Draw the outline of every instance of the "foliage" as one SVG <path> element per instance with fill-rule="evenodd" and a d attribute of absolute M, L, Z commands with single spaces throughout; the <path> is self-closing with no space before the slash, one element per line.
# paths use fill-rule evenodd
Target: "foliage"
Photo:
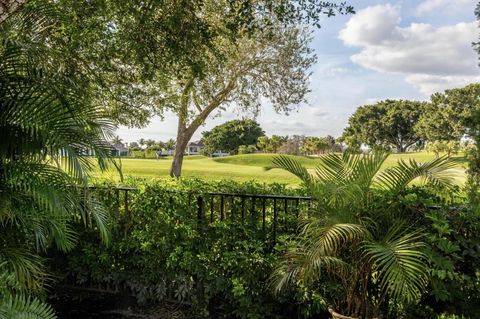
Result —
<path fill-rule="evenodd" d="M 257 145 L 259 149 L 265 152 L 273 153 L 277 153 L 279 148 L 287 141 L 288 137 L 284 136 L 272 135 L 272 137 L 270 138 L 266 136 L 260 136 L 258 140 Z"/>
<path fill-rule="evenodd" d="M 245 318 L 268 317 L 288 318 L 297 317 L 319 317 L 330 304 L 339 305 L 345 296 L 344 281 L 326 274 L 331 269 L 322 270 L 320 281 L 298 282 L 295 289 L 288 289 L 275 298 L 270 292 L 269 275 L 287 251 L 291 253 L 305 244 L 302 236 L 298 241 L 287 235 L 295 232 L 295 227 L 279 228 L 279 239 L 273 250 L 260 232 L 230 221 L 229 214 L 224 222 L 219 220 L 218 198 L 215 202 L 214 222 L 199 229 L 194 201 L 199 190 L 254 194 L 305 195 L 305 189 L 290 189 L 280 185 L 264 185 L 256 183 L 208 182 L 197 180 L 182 179 L 149 181 L 127 180 L 126 186 L 139 187 L 139 191 L 129 193 L 129 212 L 117 204 L 115 192 L 107 189 L 98 191 L 97 196 L 110 211 L 109 226 L 112 232 L 112 243 L 108 246 L 100 245 L 98 238 L 91 230 L 77 229 L 83 233 L 73 252 L 67 255 L 57 253 L 49 256 L 59 278 L 83 287 L 104 287 L 134 294 L 139 302 L 151 305 L 166 298 L 192 302 L 196 317 L 220 316 Z M 438 314 L 451 313 L 467 315 L 475 313 L 478 302 L 478 234 L 479 220 L 471 211 L 438 209 L 462 203 L 457 194 L 442 191 L 434 187 L 414 187 L 402 190 L 404 184 L 416 174 L 396 175 L 400 170 L 392 168 L 393 181 L 376 177 L 375 181 L 392 189 L 396 195 L 365 186 L 365 197 L 363 203 L 352 199 L 361 194 L 361 189 L 345 187 L 327 191 L 328 196 L 321 196 L 322 200 L 309 214 L 313 219 L 334 220 L 328 234 L 343 236 L 345 230 L 362 230 L 364 246 L 350 242 L 339 247 L 341 260 L 347 261 L 351 253 L 349 247 L 364 248 L 369 257 L 378 259 L 385 250 L 408 260 L 405 255 L 410 250 L 422 258 L 415 261 L 423 271 L 421 293 L 411 302 L 390 299 L 380 310 L 389 317 L 436 319 Z M 326 227 L 319 222 L 307 224 L 311 234 L 320 235 L 318 226 Z M 365 260 L 359 257 L 347 264 L 347 269 L 361 266 Z M 373 279 L 368 291 L 374 295 L 379 282 Z M 425 164 L 414 169 L 417 173 L 433 168 Z M 197 290 L 200 281 L 205 295 L 198 300 Z M 392 229 L 388 226 L 402 222 L 409 227 Z M 351 270 L 341 278 L 353 278 L 357 273 Z M 209 200 L 205 199 L 206 218 L 209 218 Z M 396 231 L 405 235 L 392 238 L 387 235 Z M 408 241 L 408 235 L 422 235 L 415 241 Z M 434 174 L 442 183 L 446 182 L 439 171 Z M 335 245 L 334 237 L 325 237 L 327 243 Z M 348 200 L 342 201 L 340 194 L 351 194 Z M 350 217 L 350 211 L 360 212 L 359 216 Z M 232 208 L 241 209 L 239 200 Z M 408 249 L 394 250 L 404 244 Z M 452 291 L 445 300 L 444 291 Z M 267 203 L 267 213 L 272 207 L 272 203 Z M 327 207 L 317 215 L 319 207 Z M 120 193 L 120 204 L 125 200 Z"/>
<path fill-rule="evenodd" d="M 94 0 L 85 7 L 72 0 L 61 0 L 56 5 L 69 15 L 72 23 L 64 28 L 68 38 L 73 39 L 75 52 L 82 56 L 85 65 L 96 71 L 97 81 L 88 87 L 94 92 L 106 91 L 110 94 L 97 94 L 99 102 L 109 107 L 109 115 L 120 123 L 139 126 L 146 124 L 152 115 L 163 115 L 170 110 L 179 116 L 175 156 L 172 164 L 171 175 L 180 176 L 183 160 L 183 151 L 196 130 L 211 116 L 219 116 L 221 111 L 234 104 L 238 111 L 258 112 L 261 97 L 270 100 L 276 111 L 286 112 L 304 100 L 308 89 L 308 71 L 315 59 L 308 45 L 310 38 L 307 31 L 297 28 L 297 22 L 317 25 L 320 14 L 325 13 L 329 15 L 354 13 L 351 6 L 320 1 L 309 1 L 305 2 L 264 0 L 251 3 L 243 1 L 211 0 L 166 1 L 134 1 L 123 4 L 110 0 Z"/>
<path fill-rule="evenodd" d="M 479 304 L 480 296 L 480 279 L 478 270 L 478 261 L 480 257 L 480 242 L 477 235 L 480 227 L 480 219 L 478 215 L 461 209 L 454 209 L 449 211 L 443 210 L 432 211 L 427 215 L 430 229 L 428 239 L 429 247 L 426 252 L 430 262 L 431 296 L 433 296 L 432 305 L 438 312 L 446 312 L 473 317 L 480 312 Z"/>
<path fill-rule="evenodd" d="M 128 212 L 116 204 L 115 193 L 106 189 L 97 193 L 114 218 L 109 219 L 109 227 L 112 233 L 112 243 L 108 246 L 100 245 L 97 237 L 89 230 L 84 230 L 72 254 L 56 254 L 50 256 L 58 277 L 81 286 L 112 287 L 133 294 L 139 302 L 151 304 L 169 298 L 192 303 L 198 317 L 208 317 L 213 314 L 228 317 L 250 318 L 279 317 L 286 312 L 297 311 L 296 300 L 307 299 L 300 294 L 286 297 L 278 302 L 269 291 L 268 278 L 279 255 L 289 244 L 288 237 L 280 236 L 287 231 L 278 226 L 279 241 L 273 249 L 270 241 L 261 230 L 261 224 L 254 232 L 250 223 L 242 224 L 239 219 L 240 201 L 232 207 L 227 199 L 228 214 L 225 220 L 221 222 L 217 208 L 213 223 L 198 224 L 195 203 L 198 190 L 255 194 L 301 195 L 304 191 L 289 189 L 280 184 L 264 185 L 257 183 L 236 183 L 229 181 L 213 182 L 187 179 L 173 180 L 169 179 L 146 182 L 130 181 L 127 185 L 136 186 L 141 190 L 129 194 L 130 203 Z M 315 313 L 318 303 L 305 303 L 302 311 Z M 205 218 L 210 218 L 209 201 L 206 197 Z M 204 296 L 199 298 L 198 291 L 199 284 L 203 286 Z M 271 215 L 272 201 L 267 203 L 267 213 Z M 229 208 L 235 209 L 231 216 Z M 305 290 L 306 297 L 312 293 Z M 296 227 L 291 223 L 290 231 Z M 271 224 L 266 225 L 270 230 Z"/>
<path fill-rule="evenodd" d="M 143 2 L 134 0 L 124 4 L 113 0 L 92 0 L 87 5 L 70 0 L 55 1 L 55 6 L 66 15 L 69 21 L 64 30 L 71 52 L 82 56 L 83 66 L 99 72 L 91 88 L 102 92 L 100 100 L 109 106 L 111 115 L 123 124 L 138 126 L 146 125 L 153 114 L 162 114 L 170 108 L 165 104 L 165 109 L 160 102 L 164 99 L 158 92 L 174 88 L 176 79 L 185 82 L 190 75 L 203 79 L 209 72 L 211 59 L 223 65 L 228 64 L 229 57 L 225 54 L 224 47 L 236 44 L 241 39 L 252 37 L 262 31 L 268 36 L 275 33 L 274 24 L 279 23 L 288 27 L 299 25 L 319 25 L 320 19 L 338 14 L 354 14 L 353 8 L 345 3 L 312 0 L 299 2 L 291 0 L 263 0 L 252 3 L 241 0 L 188 0 L 180 2 L 171 0 Z M 35 0 L 42 3 L 48 0 Z"/>
<path fill-rule="evenodd" d="M 342 155 L 330 154 L 323 156 L 313 175 L 297 162 L 287 157 L 276 157 L 273 167 L 286 170 L 300 178 L 318 203 L 316 216 L 306 221 L 297 246 L 289 250 L 284 260 L 275 273 L 276 289 L 280 291 L 289 285 L 308 285 L 325 278 L 333 278 L 343 286 L 344 294 L 334 302 L 343 313 L 357 317 L 375 317 L 383 313 L 388 314 L 388 301 L 404 301 L 411 302 L 419 299 L 427 281 L 427 257 L 423 250 L 424 245 L 422 233 L 411 226 L 411 221 L 397 205 L 398 198 L 415 179 L 422 178 L 430 184 L 440 187 L 450 188 L 453 182 L 445 171 L 454 165 L 444 157 L 423 163 L 399 161 L 398 165 L 379 173 L 380 168 L 389 154 L 375 153 L 371 155 L 355 155 L 346 152 Z M 379 193 L 373 189 L 380 189 L 384 191 Z"/>
<path fill-rule="evenodd" d="M 241 120 L 234 120 L 226 122 L 213 128 L 212 130 L 203 132 L 203 142 L 206 148 L 206 153 L 213 153 L 219 151 L 235 154 L 239 151 L 239 146 L 253 145 L 257 143 L 257 139 L 264 134 L 264 133 L 259 124 L 253 120 L 249 119 L 245 119 Z"/>
<path fill-rule="evenodd" d="M 355 112 L 349 119 L 349 123 L 343 134 L 343 138 L 351 150 L 358 149 L 362 143 L 366 144 L 372 148 L 388 149 L 393 146 L 399 152 L 405 152 L 409 147 L 422 140 L 421 136 L 417 132 L 415 127 L 421 115 L 426 107 L 426 103 L 413 101 L 401 100 L 385 100 L 372 105 L 368 105 L 358 108 Z"/>
<path fill-rule="evenodd" d="M 466 134 L 473 137 L 479 132 L 478 121 L 478 115 L 480 110 L 478 98 L 480 94 L 480 84 L 471 84 L 461 88 L 447 90 L 443 93 L 436 93 L 431 96 L 431 102 L 427 105 L 425 113 L 421 117 L 417 129 L 419 133 L 430 141 L 439 140 L 458 140 Z"/>
<path fill-rule="evenodd" d="M 426 147 L 427 151 L 432 152 L 434 153 L 437 158 L 438 158 L 440 153 L 445 152 L 447 156 L 450 156 L 458 153 L 460 149 L 460 143 L 457 141 L 433 141 L 428 143 Z"/>
<path fill-rule="evenodd" d="M 89 96 L 82 85 L 70 74 L 71 70 L 56 62 L 62 51 L 51 47 L 50 37 L 61 30 L 63 17 L 49 5 L 41 6 L 30 3 L 0 25 L 0 133 L 2 140 L 0 147 L 0 247 L 0 314 L 8 318 L 26 317 L 31 318 L 53 318 L 52 310 L 36 298 L 28 295 L 37 293 L 48 278 L 43 265 L 43 260 L 40 256 L 50 245 L 65 252 L 74 246 L 75 236 L 69 222 L 73 220 L 80 221 L 85 225 L 94 225 L 104 240 L 108 239 L 104 211 L 91 198 L 85 198 L 81 206 L 80 196 L 72 185 L 84 183 L 96 164 L 103 170 L 109 163 L 106 137 L 110 135 L 111 125 L 105 120 L 103 111 L 92 104 Z M 95 151 L 96 158 L 87 158 L 82 155 L 87 150 Z"/>
<path fill-rule="evenodd" d="M 330 143 L 326 140 L 322 138 L 316 137 L 306 137 L 305 140 L 300 149 L 303 154 L 308 155 L 314 154 L 325 153 L 334 143 L 333 141 L 333 144 L 328 144 Z"/>
<path fill-rule="evenodd" d="M 254 145 L 240 145 L 238 149 L 238 154 L 252 154 L 256 152 L 256 149 Z"/>

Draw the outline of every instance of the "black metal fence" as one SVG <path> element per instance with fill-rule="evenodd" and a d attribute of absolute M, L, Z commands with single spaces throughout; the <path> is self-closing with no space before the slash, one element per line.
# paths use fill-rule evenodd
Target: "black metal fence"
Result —
<path fill-rule="evenodd" d="M 192 218 L 196 218 L 199 226 L 207 226 L 219 222 L 227 222 L 247 226 L 275 243 L 279 233 L 292 232 L 296 226 L 299 216 L 307 214 L 312 202 L 311 197 L 297 196 L 287 196 L 256 194 L 224 193 L 220 192 L 189 192 L 163 191 L 163 199 L 169 202 L 169 207 L 175 206 L 175 201 L 178 195 L 185 196 L 187 214 Z M 139 189 L 126 187 L 100 187 L 92 186 L 83 192 L 93 193 L 100 192 L 106 192 L 113 202 L 113 211 L 121 211 L 127 214 L 131 213 L 131 203 Z"/>

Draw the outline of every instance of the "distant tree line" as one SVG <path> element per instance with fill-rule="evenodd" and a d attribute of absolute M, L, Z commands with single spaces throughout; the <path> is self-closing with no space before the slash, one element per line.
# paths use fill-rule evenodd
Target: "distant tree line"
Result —
<path fill-rule="evenodd" d="M 479 129 L 480 105 L 480 84 L 471 84 L 465 87 L 447 90 L 442 93 L 436 93 L 431 96 L 430 101 L 387 100 L 372 104 L 359 107 L 349 119 L 348 125 L 345 129 L 341 139 L 351 150 L 360 150 L 363 144 L 372 149 L 395 150 L 400 153 L 410 150 L 419 150 L 426 149 L 438 154 L 443 151 L 450 155 L 458 151 L 462 147 L 461 139 L 467 139 L 467 143 L 463 142 L 464 147 L 468 147 L 468 138 L 476 135 Z"/>
<path fill-rule="evenodd" d="M 321 137 L 300 135 L 284 136 L 277 135 L 267 136 L 259 124 L 253 120 L 249 119 L 229 121 L 217 126 L 210 131 L 202 132 L 203 136 L 202 140 L 205 146 L 204 153 L 207 155 L 217 152 L 224 152 L 232 154 L 246 154 L 259 152 L 266 153 L 276 153 L 296 155 L 318 155 L 330 152 L 342 152 L 342 146 L 336 142 L 335 138 L 331 136 Z"/>

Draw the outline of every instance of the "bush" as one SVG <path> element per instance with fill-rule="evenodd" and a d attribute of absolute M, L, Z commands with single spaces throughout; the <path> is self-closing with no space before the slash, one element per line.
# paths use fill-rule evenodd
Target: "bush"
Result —
<path fill-rule="evenodd" d="M 285 219 L 286 227 L 279 227 L 276 245 L 272 246 L 271 238 L 260 231 L 260 224 L 254 231 L 249 221 L 242 224 L 239 220 L 241 203 L 226 201 L 227 208 L 236 208 L 223 222 L 216 214 L 213 223 L 197 223 L 196 196 L 201 191 L 253 194 L 304 195 L 305 189 L 291 189 L 279 184 L 239 183 L 230 181 L 206 182 L 194 179 L 171 180 L 164 179 L 152 181 L 130 180 L 126 184 L 139 189 L 129 194 L 129 210 L 117 206 L 117 194 L 107 189 L 97 190 L 97 196 L 110 212 L 109 224 L 112 240 L 109 246 L 102 245 L 95 230 L 77 226 L 80 238 L 75 249 L 69 255 L 58 253 L 49 256 L 60 282 L 72 282 L 80 286 L 110 288 L 134 295 L 140 304 L 170 299 L 191 303 L 198 317 L 276 318 L 316 317 L 344 293 L 339 284 L 327 278 L 319 282 L 289 290 L 280 296 L 272 296 L 270 281 L 271 274 L 286 249 L 295 246 L 296 219 L 290 218 Z M 410 220 L 412 227 L 423 230 L 429 263 L 430 282 L 421 299 L 408 304 L 390 305 L 390 315 L 399 318 L 427 318 L 436 319 L 438 315 L 447 314 L 475 317 L 480 301 L 478 270 L 480 263 L 480 216 L 464 209 L 437 209 L 437 207 L 462 207 L 462 199 L 452 196 L 438 197 L 426 187 L 414 187 L 408 189 L 398 200 L 391 202 L 388 195 L 376 191 L 372 209 L 390 209 Z M 210 218 L 210 200 L 205 196 L 205 218 Z M 267 214 L 271 213 L 272 203 L 267 203 Z M 120 203 L 125 200 L 120 192 Z M 238 222 L 231 222 L 232 215 Z"/>
<path fill-rule="evenodd" d="M 218 217 L 210 224 L 198 224 L 196 206 L 192 205 L 199 190 L 256 194 L 301 195 L 303 190 L 291 190 L 280 184 L 238 183 L 228 181 L 214 182 L 204 182 L 197 180 L 159 180 L 137 184 L 139 191 L 130 195 L 129 211 L 117 208 L 115 191 L 99 190 L 98 196 L 111 212 L 112 217 L 109 221 L 112 238 L 110 246 L 101 245 L 95 232 L 78 228 L 81 237 L 72 254 L 51 256 L 52 266 L 63 281 L 74 281 L 76 285 L 89 286 L 116 287 L 135 296 L 140 304 L 168 299 L 191 302 L 198 317 L 209 317 L 212 313 L 243 318 L 260 318 L 281 316 L 287 310 L 294 312 L 301 311 L 295 306 L 304 296 L 296 295 L 284 296 L 280 302 L 273 296 L 268 281 L 278 256 L 290 239 L 288 235 L 295 229 L 294 220 L 288 219 L 289 228 L 279 227 L 277 244 L 273 247 L 269 237 L 258 229 L 254 232 L 250 223 L 230 222 L 231 218 L 239 218 L 240 211 L 234 211 L 236 217 L 228 214 L 222 222 Z M 303 313 L 315 312 L 312 307 L 318 307 L 318 303 L 307 303 Z M 206 219 L 210 213 L 207 199 Z M 267 203 L 267 212 L 271 211 L 271 203 Z"/>
<path fill-rule="evenodd" d="M 244 154 L 251 154 L 256 152 L 257 150 L 255 146 L 253 145 L 240 145 L 238 149 L 238 153 L 239 155 Z"/>

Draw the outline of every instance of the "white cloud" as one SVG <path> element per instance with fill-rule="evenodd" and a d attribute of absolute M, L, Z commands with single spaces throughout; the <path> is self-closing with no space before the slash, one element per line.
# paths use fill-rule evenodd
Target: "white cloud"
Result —
<path fill-rule="evenodd" d="M 429 24 L 419 23 L 414 23 L 406 27 L 400 27 L 400 8 L 389 5 L 379 5 L 361 10 L 348 21 L 344 29 L 340 32 L 339 37 L 346 45 L 360 47 L 362 51 L 350 57 L 353 62 L 369 69 L 384 73 L 405 75 L 407 82 L 413 85 L 425 94 L 430 94 L 438 90 L 463 85 L 472 81 L 477 81 L 479 73 L 478 66 L 478 58 L 471 45 L 477 38 L 477 24 L 473 22 L 440 27 L 435 27 Z M 377 32 L 371 29 L 372 25 L 381 30 Z"/>
<path fill-rule="evenodd" d="M 473 12 L 474 9 L 477 2 L 477 0 L 424 0 L 417 6 L 416 11 L 417 16 L 421 16 L 432 13 L 435 13 L 439 11 L 449 13 L 456 12 L 460 11 L 464 9 L 469 9 Z"/>
<path fill-rule="evenodd" d="M 340 37 L 346 45 L 353 46 L 363 46 L 373 44 L 386 39 L 395 37 L 396 28 L 400 20 L 399 7 L 388 4 L 368 7 L 362 10 L 361 10 L 348 21 L 345 28 L 340 31 Z"/>

